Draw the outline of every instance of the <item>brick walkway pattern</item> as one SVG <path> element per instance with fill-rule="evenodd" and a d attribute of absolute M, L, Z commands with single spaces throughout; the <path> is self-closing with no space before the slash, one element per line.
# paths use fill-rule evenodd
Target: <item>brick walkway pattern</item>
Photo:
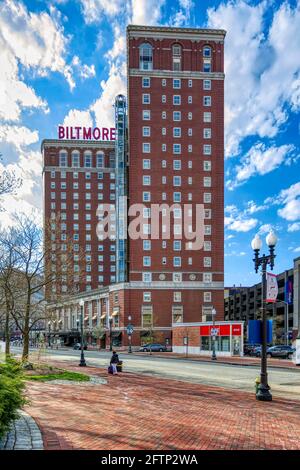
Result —
<path fill-rule="evenodd" d="M 214 387 L 125 373 L 114 376 L 108 376 L 105 371 L 92 367 L 86 367 L 83 372 L 108 378 L 108 385 L 95 385 L 91 387 L 81 387 L 74 385 L 56 385 L 49 383 L 29 383 L 27 387 L 30 404 L 27 409 L 37 422 L 42 432 L 45 449 L 131 450 L 143 449 L 147 450 L 222 449 L 234 450 L 271 449 L 300 449 L 300 401 L 278 399 L 265 403 L 256 401 L 254 394 Z M 63 367 L 82 372 L 81 368 L 64 363 Z"/>
<path fill-rule="evenodd" d="M 11 425 L 9 430 L 3 439 L 0 440 L 0 450 L 43 450 L 43 442 L 41 433 L 37 425 L 31 416 L 23 411 L 19 411 L 19 418 L 14 421 Z"/>

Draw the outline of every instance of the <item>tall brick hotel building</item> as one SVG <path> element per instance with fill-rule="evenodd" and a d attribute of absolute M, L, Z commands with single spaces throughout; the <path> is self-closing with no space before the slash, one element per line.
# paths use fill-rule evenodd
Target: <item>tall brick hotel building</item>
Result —
<path fill-rule="evenodd" d="M 116 139 L 111 141 L 67 139 L 45 140 L 42 145 L 44 168 L 45 219 L 54 218 L 59 211 L 65 231 L 85 254 L 79 265 L 74 261 L 74 268 L 83 274 L 78 293 L 61 298 L 60 303 L 50 304 L 57 317 L 56 332 L 67 341 L 76 336 L 76 321 L 80 312 L 79 301 L 83 299 L 85 327 L 92 336 L 95 329 L 102 331 L 99 337 L 102 346 L 126 346 L 128 342 L 126 327 L 129 323 L 133 325 L 132 345 L 138 346 L 151 337 L 152 341 L 172 343 L 172 325 L 210 321 L 212 308 L 217 310 L 216 320 L 222 320 L 224 315 L 224 236 L 223 232 L 224 128 L 224 30 L 185 29 L 162 27 L 127 26 L 128 93 L 127 104 L 124 97 L 119 95 L 115 101 Z M 116 229 L 116 236 L 109 240 L 99 240 L 96 231 L 99 215 L 97 208 L 116 203 L 116 214 L 111 216 L 111 226 Z M 202 210 L 204 242 L 200 249 L 193 250 L 188 233 L 195 231 L 196 210 Z M 126 236 L 128 224 L 134 221 L 132 205 L 142 205 L 140 223 L 141 237 Z M 161 204 L 159 237 L 152 237 L 153 210 Z M 166 223 L 167 209 L 172 205 L 170 235 Z M 184 213 L 192 217 L 183 231 Z M 56 244 L 55 250 L 61 250 L 60 246 Z"/>

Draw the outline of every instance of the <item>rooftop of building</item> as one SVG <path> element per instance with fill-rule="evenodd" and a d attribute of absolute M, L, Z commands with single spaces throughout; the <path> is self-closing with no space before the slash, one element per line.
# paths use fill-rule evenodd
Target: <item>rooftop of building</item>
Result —
<path fill-rule="evenodd" d="M 148 33 L 150 38 L 154 34 L 161 35 L 165 33 L 170 36 L 174 34 L 181 37 L 184 36 L 197 35 L 202 37 L 205 36 L 212 36 L 211 40 L 212 39 L 216 39 L 216 36 L 220 36 L 224 38 L 226 34 L 226 31 L 222 29 L 197 28 L 182 28 L 178 27 L 158 26 L 134 25 L 127 25 L 127 34 L 133 33 L 135 34 L 139 32 L 144 34 Z"/>
<path fill-rule="evenodd" d="M 41 146 L 41 151 L 46 147 L 84 147 L 84 148 L 88 147 L 99 148 L 97 147 L 106 148 L 115 148 L 115 140 L 87 140 L 67 139 L 69 140 L 61 139 L 43 139 Z"/>

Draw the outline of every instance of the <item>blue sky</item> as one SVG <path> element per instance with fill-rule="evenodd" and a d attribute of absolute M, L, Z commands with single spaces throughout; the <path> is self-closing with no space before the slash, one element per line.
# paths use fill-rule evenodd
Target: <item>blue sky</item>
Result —
<path fill-rule="evenodd" d="M 1 0 L 0 7 L 0 151 L 3 155 L 2 167 L 12 169 L 23 178 L 24 183 L 17 195 L 4 197 L 6 212 L 1 214 L 2 225 L 9 223 L 12 209 L 27 212 L 34 211 L 40 218 L 42 199 L 42 171 L 40 145 L 43 138 L 57 138 L 57 124 L 75 124 L 109 126 L 113 123 L 113 101 L 116 94 L 126 92 L 125 43 L 125 28 L 128 23 L 194 27 L 211 27 L 227 29 L 225 52 L 225 153 L 226 157 L 225 200 L 225 285 L 254 283 L 259 281 L 252 268 L 250 240 L 258 231 L 264 238 L 270 227 L 275 229 L 279 237 L 275 273 L 291 267 L 293 258 L 300 256 L 300 152 L 299 147 L 300 71 L 300 0 L 283 1 L 267 0 L 263 1 L 145 0 L 82 0 L 28 1 Z"/>

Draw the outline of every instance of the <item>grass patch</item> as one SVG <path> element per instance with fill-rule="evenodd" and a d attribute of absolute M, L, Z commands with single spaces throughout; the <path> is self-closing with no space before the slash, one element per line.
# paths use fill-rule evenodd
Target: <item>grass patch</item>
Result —
<path fill-rule="evenodd" d="M 27 375 L 26 378 L 27 380 L 42 381 L 42 382 L 46 381 L 57 380 L 57 379 L 62 380 L 76 381 L 81 382 L 85 382 L 90 380 L 90 377 L 87 375 L 75 372 L 65 371 L 60 372 L 62 373 L 52 373 L 40 375 Z"/>

